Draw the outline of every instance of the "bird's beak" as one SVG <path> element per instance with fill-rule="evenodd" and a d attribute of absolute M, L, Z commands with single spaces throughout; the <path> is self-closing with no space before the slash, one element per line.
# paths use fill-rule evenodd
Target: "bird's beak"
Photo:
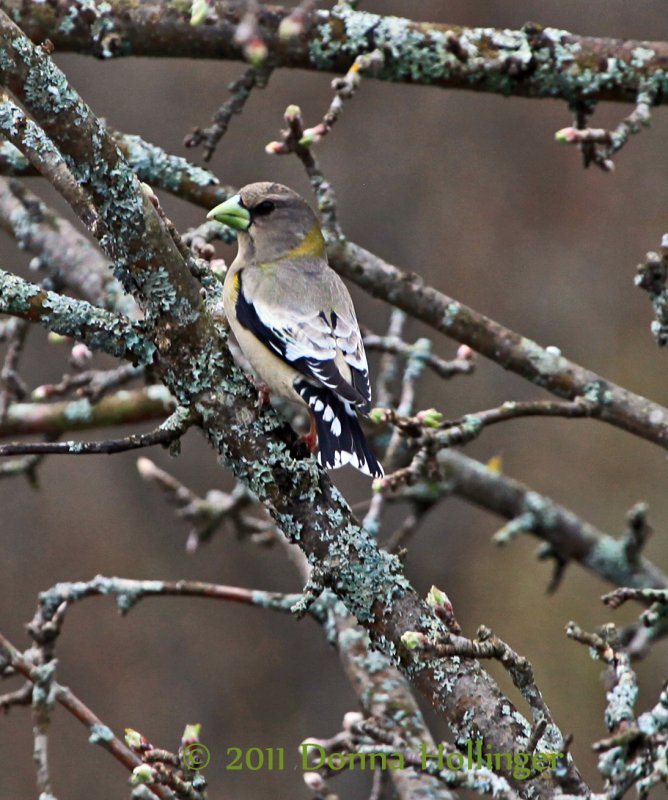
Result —
<path fill-rule="evenodd" d="M 228 226 L 241 231 L 247 231 L 251 223 L 251 218 L 249 210 L 243 206 L 240 195 L 236 194 L 214 208 L 207 215 L 207 219 L 211 220 L 215 220 Z"/>

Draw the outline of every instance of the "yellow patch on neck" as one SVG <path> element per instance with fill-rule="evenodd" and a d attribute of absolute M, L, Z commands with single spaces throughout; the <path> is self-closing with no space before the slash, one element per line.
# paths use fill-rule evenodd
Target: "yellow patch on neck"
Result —
<path fill-rule="evenodd" d="M 224 288 L 224 293 L 228 292 L 232 304 L 236 305 L 241 287 L 241 280 L 240 271 L 232 275 L 229 281 L 226 282 Z"/>
<path fill-rule="evenodd" d="M 325 256 L 325 242 L 319 226 L 317 222 L 307 233 L 301 243 L 287 253 L 282 259 L 291 259 L 305 256 L 320 257 Z"/>

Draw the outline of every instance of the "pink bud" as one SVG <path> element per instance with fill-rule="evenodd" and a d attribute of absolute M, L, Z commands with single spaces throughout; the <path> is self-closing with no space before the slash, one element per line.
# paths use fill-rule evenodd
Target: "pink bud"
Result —
<path fill-rule="evenodd" d="M 364 715 L 357 711 L 348 712 L 344 715 L 342 725 L 344 730 L 349 731 L 356 725 L 360 723 L 364 720 Z"/>
<path fill-rule="evenodd" d="M 313 792 L 322 792 L 325 787 L 325 783 L 324 780 L 320 774 L 316 772 L 305 772 L 303 775 L 304 784 Z"/>
<path fill-rule="evenodd" d="M 78 368 L 82 368 L 92 359 L 93 355 L 92 351 L 83 343 L 76 343 L 72 348 L 70 358 L 72 364 Z"/>
<path fill-rule="evenodd" d="M 255 36 L 244 46 L 244 53 L 248 61 L 254 66 L 258 66 L 264 62 L 268 54 L 268 49 L 262 38 Z"/>

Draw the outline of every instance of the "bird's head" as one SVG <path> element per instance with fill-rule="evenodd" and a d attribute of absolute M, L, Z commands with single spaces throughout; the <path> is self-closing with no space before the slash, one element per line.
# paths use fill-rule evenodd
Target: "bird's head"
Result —
<path fill-rule="evenodd" d="M 324 257 L 325 245 L 317 217 L 309 205 L 295 192 L 283 185 L 269 182 L 259 182 L 245 186 L 235 195 L 208 212 L 207 218 L 221 222 L 239 231 L 239 244 L 240 254 L 259 263 L 272 263 L 286 258 L 313 257 Z"/>

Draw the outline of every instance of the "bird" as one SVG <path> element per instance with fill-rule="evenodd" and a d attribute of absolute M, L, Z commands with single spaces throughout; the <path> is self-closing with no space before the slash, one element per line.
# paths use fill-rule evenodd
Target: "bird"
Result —
<path fill-rule="evenodd" d="M 324 237 L 316 213 L 300 195 L 280 183 L 260 182 L 248 184 L 208 213 L 207 217 L 237 230 L 238 251 L 224 278 L 223 305 L 229 324 L 246 359 L 272 393 L 308 408 L 311 429 L 304 439 L 312 453 L 318 443 L 318 461 L 324 468 L 335 469 L 349 464 L 371 477 L 383 477 L 383 469 L 366 440 L 356 413 L 368 414 L 372 407 L 368 363 L 351 296 L 343 281 L 328 264 Z"/>

